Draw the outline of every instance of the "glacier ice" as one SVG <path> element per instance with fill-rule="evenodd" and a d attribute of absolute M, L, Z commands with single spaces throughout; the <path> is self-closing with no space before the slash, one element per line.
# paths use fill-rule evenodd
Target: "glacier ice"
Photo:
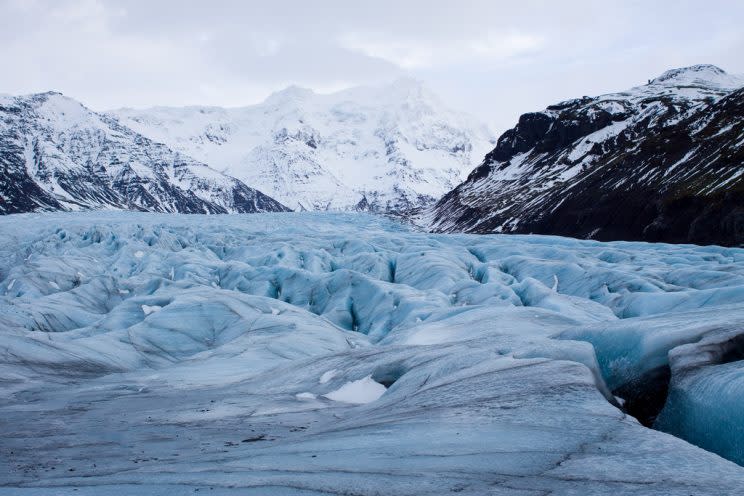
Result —
<path fill-rule="evenodd" d="M 637 243 L 603 243 L 542 236 L 430 235 L 377 216 L 305 213 L 216 216 L 189 216 L 111 212 L 12 215 L 0 218 L 0 471 L 0 494 L 88 493 L 179 494 L 201 489 L 212 494 L 517 494 L 738 494 L 744 483 L 743 461 L 744 333 L 744 249 Z"/>

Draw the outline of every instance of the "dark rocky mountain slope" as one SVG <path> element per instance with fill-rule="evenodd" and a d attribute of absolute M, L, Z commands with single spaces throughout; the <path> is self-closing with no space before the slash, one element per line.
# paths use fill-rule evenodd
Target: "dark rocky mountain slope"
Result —
<path fill-rule="evenodd" d="M 621 93 L 576 99 L 550 106 L 544 111 L 521 115 L 517 126 L 501 135 L 496 147 L 466 180 L 446 195 L 423 216 L 434 231 L 488 233 L 494 232 L 551 234 L 602 240 L 637 240 L 726 245 L 744 245 L 744 80 L 709 64 L 669 71 L 643 86 Z"/>

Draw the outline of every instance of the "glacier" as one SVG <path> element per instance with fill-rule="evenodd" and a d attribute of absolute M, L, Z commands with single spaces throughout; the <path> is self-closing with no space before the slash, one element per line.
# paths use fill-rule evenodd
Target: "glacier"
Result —
<path fill-rule="evenodd" d="M 338 211 L 360 210 L 398 213 L 430 204 L 457 185 L 494 145 L 495 141 L 488 127 L 468 115 L 450 109 L 421 82 L 410 78 L 403 78 L 384 85 L 355 87 L 333 93 L 319 94 L 309 89 L 292 86 L 272 94 L 263 102 L 240 108 L 202 107 L 158 107 L 147 109 L 121 109 L 109 112 L 107 116 L 147 137 L 241 180 L 272 196 L 293 210 Z"/>
<path fill-rule="evenodd" d="M 430 234 L 382 217 L 362 214 L 298 213 L 203 216 L 104 211 L 10 215 L 0 221 L 0 495 L 81 494 L 396 494 L 561 494 L 736 495 L 744 485 L 744 404 L 744 249 L 643 243 L 583 241 L 550 236 Z"/>

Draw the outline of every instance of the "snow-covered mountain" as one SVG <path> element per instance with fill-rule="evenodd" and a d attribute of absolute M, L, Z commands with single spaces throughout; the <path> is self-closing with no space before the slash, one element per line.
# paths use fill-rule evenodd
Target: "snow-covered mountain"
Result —
<path fill-rule="evenodd" d="M 430 204 L 459 183 L 494 145 L 489 130 L 467 116 L 450 110 L 416 80 L 402 79 L 386 86 L 354 88 L 331 94 L 317 94 L 309 90 L 293 86 L 272 95 L 261 104 L 240 108 L 194 107 L 176 108 L 159 107 L 142 110 L 122 109 L 108 113 L 123 124 L 146 136 L 255 186 L 295 210 L 350 210 L 399 211 Z"/>
<path fill-rule="evenodd" d="M 615 239 L 730 244 L 744 244 L 744 79 L 710 65 L 699 65 L 667 71 L 647 84 L 624 92 L 576 99 L 550 106 L 544 111 L 521 115 L 517 126 L 500 136 L 497 146 L 461 185 L 443 197 L 422 219 L 436 231 L 500 232 L 556 234 L 605 240 Z"/>
<path fill-rule="evenodd" d="M 50 92 L 16 97 L 0 95 L 0 210 L 2 214 L 43 210 L 115 209 L 194 213 L 209 213 L 283 211 L 288 209 L 271 198 L 237 180 L 136 133 L 107 116 L 93 112 L 74 100 L 57 93 Z"/>

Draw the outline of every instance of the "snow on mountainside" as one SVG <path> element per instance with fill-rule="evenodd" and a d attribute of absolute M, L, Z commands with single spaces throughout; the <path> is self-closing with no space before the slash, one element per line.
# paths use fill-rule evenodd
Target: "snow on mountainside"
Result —
<path fill-rule="evenodd" d="M 430 204 L 461 181 L 493 145 L 488 129 L 464 115 L 451 111 L 417 81 L 402 79 L 386 86 L 354 88 L 331 94 L 316 94 L 310 90 L 293 86 L 272 95 L 261 104 L 240 108 L 196 107 L 175 108 L 157 107 L 143 110 L 123 109 L 111 112 L 124 125 L 257 187 L 295 210 L 350 210 L 399 211 Z"/>
<path fill-rule="evenodd" d="M 467 180 L 442 198 L 425 216 L 423 222 L 440 231 L 499 232 L 557 234 L 606 240 L 617 239 L 728 244 L 744 244 L 744 88 L 744 78 L 730 75 L 710 64 L 671 70 L 641 86 L 624 92 L 565 101 L 538 112 L 521 115 L 517 126 L 500 136 L 497 146 Z"/>
<path fill-rule="evenodd" d="M 282 211 L 287 209 L 276 201 L 237 180 L 142 136 L 106 116 L 93 112 L 74 100 L 57 93 L 51 92 L 18 97 L 0 96 L 0 214 L 46 210 L 116 209 L 195 213 Z"/>

